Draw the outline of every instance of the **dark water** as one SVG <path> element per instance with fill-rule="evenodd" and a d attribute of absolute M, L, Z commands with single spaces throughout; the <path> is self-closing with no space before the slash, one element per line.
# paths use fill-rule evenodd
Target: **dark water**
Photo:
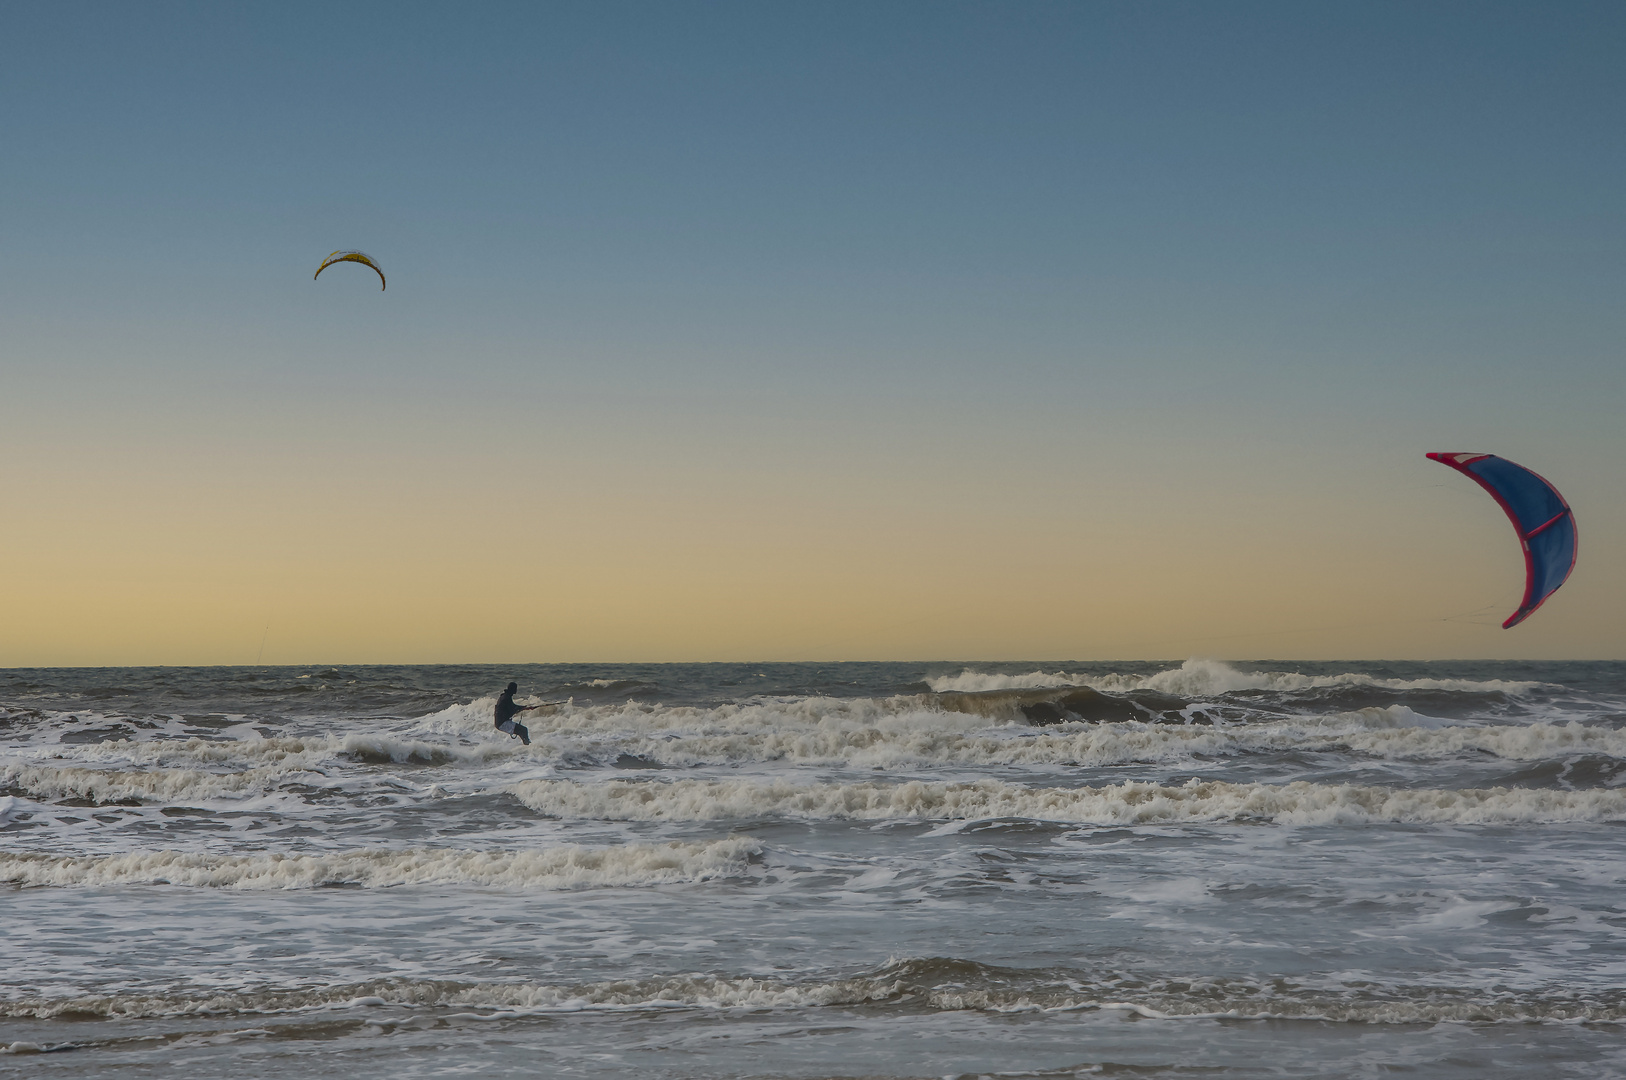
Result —
<path fill-rule="evenodd" d="M 1353 1076 L 1626 1076 L 1626 663 L 1193 663 L 620 665 L 0 670 L 0 962 L 0 1073 L 71 1076 L 510 1075 L 657 1076 Z M 530 715 L 528 748 L 491 729 L 494 691 L 513 677 L 525 702 L 558 702 Z"/>

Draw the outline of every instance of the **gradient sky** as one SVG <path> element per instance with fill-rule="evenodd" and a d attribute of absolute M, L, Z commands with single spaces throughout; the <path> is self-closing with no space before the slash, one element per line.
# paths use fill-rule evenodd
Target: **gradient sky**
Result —
<path fill-rule="evenodd" d="M 1240 657 L 1626 658 L 1626 6 L 1616 3 L 85 4 L 6 4 L 0 34 L 0 666 L 66 664 L 785 659 Z M 1494 501 L 1423 453 L 1494 451 L 1547 475 L 1576 508 L 1581 560 L 1570 583 L 1523 626 L 1498 628 L 1523 591 L 1519 545 Z M 310 277 L 328 251 L 352 246 L 376 256 L 391 284 L 354 265 Z"/>

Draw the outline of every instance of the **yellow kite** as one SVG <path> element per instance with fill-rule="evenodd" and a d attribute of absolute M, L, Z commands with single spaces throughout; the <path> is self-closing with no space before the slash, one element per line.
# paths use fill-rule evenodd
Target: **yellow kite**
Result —
<path fill-rule="evenodd" d="M 348 261 L 362 264 L 371 268 L 380 276 L 382 292 L 387 285 L 384 273 L 379 265 L 370 257 L 359 251 L 336 251 L 326 258 L 313 276 L 313 281 L 324 270 L 335 263 Z"/>

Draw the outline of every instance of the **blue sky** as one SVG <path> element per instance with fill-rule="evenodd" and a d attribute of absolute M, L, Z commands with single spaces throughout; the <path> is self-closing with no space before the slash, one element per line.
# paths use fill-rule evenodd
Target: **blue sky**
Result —
<path fill-rule="evenodd" d="M 203 643 L 263 622 L 256 566 L 287 583 L 340 556 L 318 538 L 345 532 L 353 558 L 417 543 L 397 579 L 456 578 L 392 612 L 446 627 L 405 644 L 367 629 L 324 638 L 317 606 L 289 612 L 288 659 L 550 659 L 592 642 L 591 658 L 735 658 L 778 626 L 787 656 L 911 606 L 977 578 L 959 628 L 943 637 L 855 639 L 863 655 L 1089 655 L 1147 639 L 1203 652 L 1229 633 L 1369 617 L 1351 595 L 1463 574 L 1459 594 L 1416 599 L 1416 619 L 1500 580 L 1518 555 L 1466 483 L 1420 457 L 1426 449 L 1498 451 L 1559 480 L 1578 510 L 1585 570 L 1521 637 L 1400 635 L 1258 642 L 1277 653 L 1626 655 L 1623 495 L 1626 297 L 1626 9 L 1611 4 L 591 4 L 569 5 L 13 5 L 1 43 L 0 414 L 15 452 L 0 474 L 24 525 L 7 540 L 28 611 L 86 580 L 151 586 L 141 600 L 77 600 L 78 622 L 0 641 L 14 660 L 220 659 Z M 593 600 L 715 559 L 694 590 L 621 615 L 665 630 L 634 639 L 579 633 Z M 758 611 L 740 597 L 836 548 L 850 564 Z M 481 547 L 506 503 L 517 530 L 578 529 L 578 548 Z M 550 623 L 492 638 L 476 628 L 501 584 Z M 637 533 L 572 604 L 561 602 L 559 573 Z M 358 266 L 308 276 L 339 247 L 370 251 L 391 275 L 386 293 Z M 334 578 L 332 604 L 377 608 L 389 582 Z M 1157 615 L 1134 609 L 1135 575 L 1178 579 Z M 1386 578 L 1367 529 L 1415 533 Z M 1182 607 L 1215 551 L 1213 573 L 1247 583 Z M 1309 596 L 1318 571 L 1346 577 L 1355 551 L 1372 580 Z M 798 604 L 846 587 L 852 594 L 798 631 Z M 1052 594 L 1065 610 L 1030 631 L 1000 610 L 1042 607 Z M 741 560 L 764 567 L 737 596 L 720 584 Z M 134 560 L 129 539 L 183 533 Z M 689 521 L 691 546 L 674 551 L 666 521 Z M 197 540 L 177 522 L 235 523 Z M 1448 545 L 1461 568 L 1417 555 Z M 474 562 L 493 566 L 491 580 L 458 578 Z M 987 535 L 956 548 L 968 520 Z"/>

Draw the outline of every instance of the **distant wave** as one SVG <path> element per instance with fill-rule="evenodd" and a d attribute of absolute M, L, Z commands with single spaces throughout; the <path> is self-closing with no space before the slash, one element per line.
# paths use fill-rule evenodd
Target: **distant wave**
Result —
<path fill-rule="evenodd" d="M 1388 679 L 1355 673 L 1322 676 L 1287 672 L 1246 672 L 1216 660 L 1190 659 L 1177 668 L 1148 675 L 1116 675 L 1097 676 L 1039 671 L 1017 675 L 982 673 L 967 669 L 957 675 L 927 679 L 928 685 L 936 692 L 976 692 L 1005 689 L 1050 688 L 1081 686 L 1107 692 L 1152 691 L 1185 697 L 1205 697 L 1250 690 L 1289 692 L 1367 686 L 1398 691 L 1432 690 L 1473 693 L 1527 694 L 1545 685 L 1536 681 L 1436 679 Z"/>
<path fill-rule="evenodd" d="M 1300 825 L 1399 823 L 1475 825 L 1610 821 L 1626 820 L 1626 789 L 1575 791 L 1503 788 L 1447 790 L 1316 784 L 1302 781 L 1278 785 L 1193 780 L 1179 786 L 1136 781 L 1098 787 L 1038 788 L 987 780 L 969 783 L 909 782 L 905 783 L 805 784 L 735 780 L 615 781 L 588 785 L 564 780 L 534 780 L 513 786 L 515 797 L 535 811 L 560 817 L 614 820 L 701 820 L 762 818 L 974 820 L 1004 818 L 1105 825 L 1254 822 Z"/>
<path fill-rule="evenodd" d="M 1107 676 L 1089 681 L 1087 685 L 1105 691 L 1150 690 L 1183 696 L 1204 696 L 1251 690 L 1280 691 L 1286 692 L 1357 686 L 1369 686 L 1398 691 L 1438 690 L 1467 693 L 1527 694 L 1545 685 L 1538 682 L 1501 680 L 1431 679 L 1385 679 L 1358 673 L 1331 675 L 1308 675 L 1292 672 L 1243 672 L 1219 661 L 1192 659 L 1174 669 L 1147 676 Z"/>
<path fill-rule="evenodd" d="M 370 889 L 406 885 L 463 884 L 523 890 L 552 890 L 615 886 L 641 886 L 695 881 L 741 873 L 761 846 L 751 838 L 735 837 L 708 843 L 631 844 L 597 849 L 570 844 L 535 851 L 407 850 L 360 850 L 314 854 L 235 856 L 169 851 L 78 857 L 28 853 L 0 853 L 0 880 L 26 886 L 172 885 L 249 890 L 284 890 L 348 884 Z"/>

